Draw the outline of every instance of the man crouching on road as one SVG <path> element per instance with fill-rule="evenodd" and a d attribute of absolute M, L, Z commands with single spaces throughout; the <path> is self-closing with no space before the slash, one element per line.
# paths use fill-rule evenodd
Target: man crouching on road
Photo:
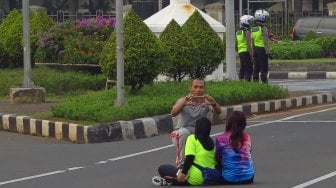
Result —
<path fill-rule="evenodd" d="M 216 102 L 214 98 L 208 95 L 204 95 L 205 93 L 205 81 L 202 79 L 194 79 L 191 83 L 190 89 L 190 93 L 186 96 L 179 98 L 175 103 L 171 111 L 172 117 L 178 116 L 177 123 L 175 130 L 170 134 L 172 138 L 173 143 L 177 149 L 176 166 L 181 169 L 184 161 L 183 159 L 186 140 L 189 135 L 194 133 L 196 120 L 202 117 L 207 117 L 208 112 L 211 111 L 220 114 L 221 112 L 221 106 Z"/>

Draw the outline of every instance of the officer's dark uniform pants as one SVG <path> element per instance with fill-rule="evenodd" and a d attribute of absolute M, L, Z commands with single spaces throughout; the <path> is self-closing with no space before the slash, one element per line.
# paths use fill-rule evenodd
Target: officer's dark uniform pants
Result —
<path fill-rule="evenodd" d="M 251 81 L 251 78 L 253 70 L 253 66 L 251 57 L 248 52 L 241 52 L 240 54 L 239 52 L 240 64 L 241 64 L 239 74 L 239 79 L 241 80 L 245 79 L 247 81 Z"/>
<path fill-rule="evenodd" d="M 254 64 L 253 77 L 253 81 L 258 82 L 259 82 L 259 72 L 260 74 L 260 78 L 263 83 L 267 83 L 268 67 L 268 58 L 266 55 L 266 53 L 265 48 L 261 47 L 255 47 L 254 50 Z"/>

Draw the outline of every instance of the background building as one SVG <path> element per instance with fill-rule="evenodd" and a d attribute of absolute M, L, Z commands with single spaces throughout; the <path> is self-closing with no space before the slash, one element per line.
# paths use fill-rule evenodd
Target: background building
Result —
<path fill-rule="evenodd" d="M 304 13 L 308 14 L 315 13 L 333 14 L 334 6 L 332 6 L 336 1 L 336 0 L 267 0 L 267 2 L 260 0 L 235 0 L 235 10 L 238 14 L 239 2 L 242 2 L 243 13 L 254 12 L 255 9 L 264 8 L 276 12 L 283 11 L 287 8 L 289 13 Z M 50 15 L 60 10 L 64 11 L 70 14 L 74 14 L 78 12 L 90 14 L 95 14 L 96 10 L 102 10 L 105 12 L 114 13 L 115 5 L 115 0 L 30 0 L 30 7 L 37 9 L 46 9 Z M 130 6 L 144 19 L 152 15 L 160 9 L 168 5 L 170 0 L 124 0 L 124 5 Z M 0 0 L 0 10 L 6 14 L 7 13 L 14 8 L 21 9 L 21 4 L 22 0 Z M 225 0 L 191 0 L 192 4 L 201 10 L 205 10 L 205 6 L 216 3 L 224 3 Z M 286 2 L 287 7 L 284 8 L 285 2 Z"/>
<path fill-rule="evenodd" d="M 235 5 L 235 21 L 237 28 L 239 25 L 240 7 L 241 7 L 241 14 L 252 14 L 258 9 L 267 9 L 270 13 L 269 25 L 273 33 L 279 36 L 286 36 L 298 18 L 306 16 L 322 16 L 332 15 L 336 16 L 336 0 L 234 0 Z M 30 0 L 30 8 L 36 10 L 41 9 L 46 10 L 49 16 L 58 22 L 62 22 L 65 20 L 76 20 L 92 18 L 96 17 L 97 15 L 107 17 L 114 17 L 115 13 L 115 4 L 116 0 Z M 124 10 L 125 12 L 132 8 L 141 16 L 143 20 L 144 20 L 157 12 L 161 9 L 169 5 L 170 0 L 124 0 Z M 191 4 L 198 8 L 225 25 L 225 8 L 224 4 L 225 0 L 190 0 Z M 13 8 L 21 9 L 22 5 L 21 4 L 22 0 L 0 0 L 0 23 Z M 243 6 L 239 6 L 240 1 Z"/>

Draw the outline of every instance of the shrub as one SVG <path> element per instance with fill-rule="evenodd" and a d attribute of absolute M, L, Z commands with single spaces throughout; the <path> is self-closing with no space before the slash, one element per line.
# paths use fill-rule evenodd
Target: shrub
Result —
<path fill-rule="evenodd" d="M 68 64 L 99 64 L 99 56 L 103 48 L 103 42 L 98 40 L 93 39 L 92 37 L 86 36 L 85 36 L 80 32 L 72 36 L 66 36 L 63 42 L 64 48 L 63 59 L 63 63 Z"/>
<path fill-rule="evenodd" d="M 146 83 L 151 83 L 156 76 L 161 72 L 164 63 L 167 57 L 164 46 L 160 41 L 150 30 L 136 13 L 132 9 L 124 18 L 125 25 L 124 26 L 124 73 L 125 81 L 126 85 L 130 85 L 133 91 L 139 89 Z M 100 63 L 104 74 L 112 79 L 116 79 L 117 69 L 116 46 L 116 33 L 113 33 L 108 42 L 103 50 Z"/>
<path fill-rule="evenodd" d="M 193 55 L 194 59 L 193 62 L 194 66 L 189 73 L 192 78 L 205 78 L 205 76 L 212 73 L 218 66 L 224 58 L 224 49 L 223 42 L 217 34 L 209 25 L 203 18 L 199 12 L 195 11 L 188 19 L 182 27 L 182 29 L 186 36 L 191 39 L 194 47 L 193 51 Z"/>
<path fill-rule="evenodd" d="M 102 50 L 106 40 L 110 37 L 115 25 L 115 19 L 113 18 L 106 19 L 100 16 L 89 19 L 85 19 L 78 21 L 74 22 L 68 21 L 63 24 L 57 25 L 48 31 L 40 34 L 37 53 L 35 57 L 37 62 L 50 63 L 77 64 L 99 64 L 99 56 Z"/>
<path fill-rule="evenodd" d="M 49 18 L 49 17 L 45 11 L 38 11 L 36 12 L 32 12 L 31 25 L 31 57 L 34 57 L 37 46 L 39 34 L 43 32 L 50 30 L 48 29 L 55 25 L 51 18 Z M 34 58 L 31 59 L 34 60 Z M 33 61 L 32 61 L 33 63 L 35 62 Z"/>
<path fill-rule="evenodd" d="M 192 55 L 193 47 L 191 41 L 183 33 L 181 28 L 175 20 L 172 20 L 161 34 L 160 39 L 165 45 L 169 56 L 169 60 L 165 64 L 164 73 L 175 80 L 181 81 L 188 73 L 188 72 L 192 67 L 193 63 L 193 59 Z"/>
<path fill-rule="evenodd" d="M 9 13 L 9 14 L 0 26 L 0 46 L 2 53 L 2 58 L 1 56 L 2 62 L 1 61 L 2 67 L 15 67 L 22 66 L 23 57 L 22 40 L 22 15 L 19 11 L 14 9 L 14 10 Z"/>
<path fill-rule="evenodd" d="M 59 26 L 55 26 L 51 28 L 46 32 L 43 32 L 38 35 L 38 39 L 37 48 L 35 53 L 34 58 L 36 62 L 45 63 L 54 63 L 61 62 L 63 58 L 64 48 L 63 42 L 64 40 L 64 36 L 63 32 L 65 31 L 65 27 L 64 29 L 57 27 Z"/>
<path fill-rule="evenodd" d="M 323 56 L 326 57 L 336 57 L 336 37 L 318 37 L 313 41 L 320 45 L 323 51 Z"/>
<path fill-rule="evenodd" d="M 4 21 L 0 26 L 0 45 L 1 51 L 6 55 L 0 58 L 10 67 L 17 67 L 23 65 L 23 47 L 22 43 L 23 37 L 23 23 L 22 25 L 23 19 L 22 14 L 19 10 L 14 10 L 10 12 L 10 13 Z M 35 12 L 31 11 L 30 15 L 31 31 L 31 53 L 33 58 L 35 53 L 37 39 L 36 35 L 41 32 L 45 31 L 52 26 L 52 22 L 46 14 L 45 12 Z"/>
<path fill-rule="evenodd" d="M 317 58 L 321 57 L 323 52 L 321 46 L 313 42 L 305 41 L 298 41 L 296 42 L 291 41 L 287 42 L 284 42 L 280 43 L 272 44 L 270 50 L 273 58 L 276 59 L 302 59 Z"/>
<path fill-rule="evenodd" d="M 100 41 L 107 41 L 114 28 L 116 23 L 116 19 L 114 18 L 105 18 L 101 16 L 97 16 L 96 18 L 86 19 L 79 20 L 73 23 L 73 25 L 76 29 L 79 32 L 83 33 L 84 36 L 90 36 L 93 38 L 92 39 Z"/>
<path fill-rule="evenodd" d="M 316 39 L 318 37 L 317 34 L 312 31 L 310 31 L 304 36 L 303 40 L 306 41 L 310 41 Z"/>

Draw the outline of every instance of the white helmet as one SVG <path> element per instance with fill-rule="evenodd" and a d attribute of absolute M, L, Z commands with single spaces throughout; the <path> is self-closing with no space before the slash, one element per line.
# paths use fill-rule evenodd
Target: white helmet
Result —
<path fill-rule="evenodd" d="M 247 29 L 249 28 L 252 23 L 253 25 L 254 17 L 250 15 L 244 15 L 240 17 L 240 27 L 243 28 Z"/>
<path fill-rule="evenodd" d="M 267 20 L 269 16 L 269 12 L 265 10 L 261 9 L 259 11 L 258 9 L 255 13 L 255 18 L 257 22 L 260 22 L 265 23 Z"/>

